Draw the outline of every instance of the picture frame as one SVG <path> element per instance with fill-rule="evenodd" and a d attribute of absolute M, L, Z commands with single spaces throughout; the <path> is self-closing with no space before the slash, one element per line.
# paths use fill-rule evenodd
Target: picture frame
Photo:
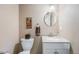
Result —
<path fill-rule="evenodd" d="M 32 29 L 32 17 L 26 17 L 26 29 Z"/>

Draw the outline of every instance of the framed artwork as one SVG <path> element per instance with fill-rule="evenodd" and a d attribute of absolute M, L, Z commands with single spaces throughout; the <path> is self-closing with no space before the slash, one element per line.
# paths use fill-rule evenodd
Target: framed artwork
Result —
<path fill-rule="evenodd" d="M 26 29 L 32 29 L 32 17 L 26 17 Z"/>

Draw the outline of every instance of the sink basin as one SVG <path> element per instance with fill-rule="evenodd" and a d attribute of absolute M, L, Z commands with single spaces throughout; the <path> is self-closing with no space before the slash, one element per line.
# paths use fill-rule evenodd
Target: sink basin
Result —
<path fill-rule="evenodd" d="M 62 37 L 56 37 L 58 36 L 53 37 L 49 36 L 42 36 L 42 42 L 68 42 L 70 41 Z"/>

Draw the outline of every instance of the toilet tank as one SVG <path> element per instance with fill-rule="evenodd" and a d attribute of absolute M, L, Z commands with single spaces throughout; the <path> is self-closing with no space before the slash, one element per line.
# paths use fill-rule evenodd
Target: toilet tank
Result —
<path fill-rule="evenodd" d="M 21 39 L 21 44 L 24 51 L 27 50 L 31 50 L 32 46 L 33 46 L 34 38 L 29 38 L 31 39 Z"/>

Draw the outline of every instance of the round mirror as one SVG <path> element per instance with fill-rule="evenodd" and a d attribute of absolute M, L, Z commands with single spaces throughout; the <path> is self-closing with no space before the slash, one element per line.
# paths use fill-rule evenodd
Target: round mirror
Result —
<path fill-rule="evenodd" d="M 48 10 L 44 16 L 44 23 L 48 26 L 52 26 L 55 22 L 55 12 L 51 10 L 55 8 L 50 8 L 49 11 Z"/>
<path fill-rule="evenodd" d="M 53 17 L 52 13 L 48 12 L 47 12 L 44 17 L 44 21 L 47 26 L 52 26 L 52 23 L 53 19 L 52 21 Z"/>

